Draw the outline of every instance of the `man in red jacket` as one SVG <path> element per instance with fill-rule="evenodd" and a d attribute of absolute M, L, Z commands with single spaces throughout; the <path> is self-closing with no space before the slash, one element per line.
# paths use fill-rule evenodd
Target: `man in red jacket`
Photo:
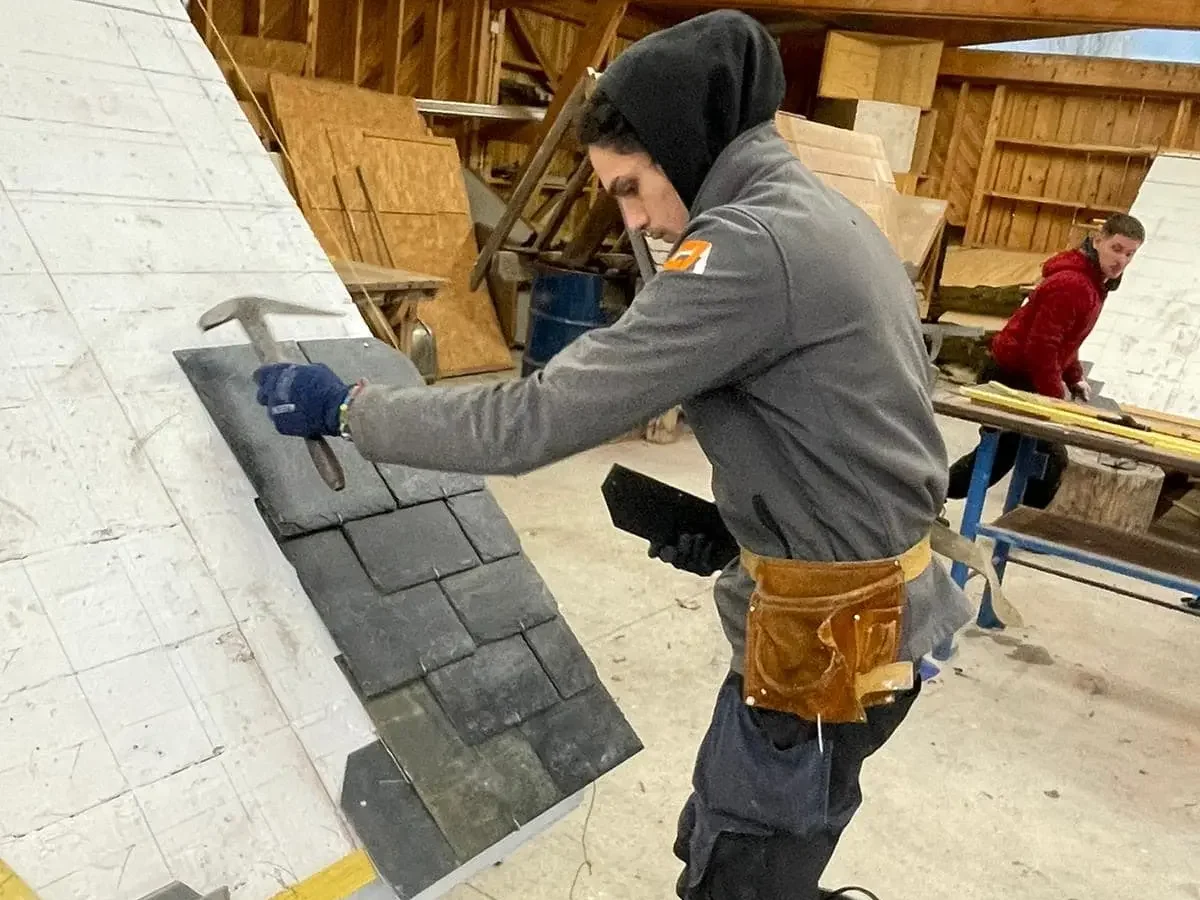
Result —
<path fill-rule="evenodd" d="M 1044 263 L 1042 281 L 991 342 L 991 359 L 978 378 L 982 384 L 993 380 L 1014 388 L 1061 399 L 1091 400 L 1091 393 L 1078 358 L 1079 349 L 1096 324 L 1108 293 L 1119 286 L 1123 273 L 1146 237 L 1140 221 L 1124 213 L 1111 216 L 1095 236 L 1087 238 L 1079 248 L 1058 253 Z M 1050 458 L 1043 478 L 1030 481 L 1024 500 L 1025 505 L 1043 507 L 1050 501 L 1066 463 L 1066 451 L 1061 446 L 1041 445 Z M 1019 435 L 1007 432 L 1001 435 L 990 483 L 994 485 L 1012 469 L 1019 443 Z M 948 498 L 961 500 L 967 494 L 975 459 L 974 451 L 951 466 Z"/>

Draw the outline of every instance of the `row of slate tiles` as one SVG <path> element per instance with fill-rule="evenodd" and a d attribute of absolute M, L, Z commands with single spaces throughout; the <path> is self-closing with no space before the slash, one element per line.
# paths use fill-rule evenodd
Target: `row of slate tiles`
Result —
<path fill-rule="evenodd" d="M 279 438 L 254 399 L 250 374 L 258 362 L 247 346 L 177 353 L 177 357 L 258 492 L 260 508 L 340 650 L 343 664 L 382 737 L 348 759 L 342 806 L 386 879 L 403 898 L 418 892 L 640 750 L 641 745 L 572 634 L 502 511 L 478 478 L 368 463 L 346 446 L 333 442 L 347 472 L 347 490 L 335 495 L 317 478 L 301 441 Z M 359 377 L 394 384 L 424 384 L 411 361 L 375 340 L 350 339 L 289 345 L 290 351 L 330 366 L 347 381 Z"/>

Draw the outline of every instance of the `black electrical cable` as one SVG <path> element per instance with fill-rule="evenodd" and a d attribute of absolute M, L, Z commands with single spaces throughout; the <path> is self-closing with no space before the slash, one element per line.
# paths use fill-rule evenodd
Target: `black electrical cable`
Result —
<path fill-rule="evenodd" d="M 878 896 L 865 888 L 853 886 L 840 888 L 836 891 L 828 893 L 822 893 L 822 900 L 837 900 L 837 898 L 846 898 L 852 892 L 857 892 L 861 894 L 869 900 L 881 900 Z"/>

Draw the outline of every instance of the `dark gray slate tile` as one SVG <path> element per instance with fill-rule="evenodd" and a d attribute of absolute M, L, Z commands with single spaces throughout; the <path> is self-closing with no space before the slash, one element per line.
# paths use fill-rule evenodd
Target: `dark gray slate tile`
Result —
<path fill-rule="evenodd" d="M 517 724 L 560 701 L 558 694 L 531 650 L 522 637 L 518 635 L 504 640 L 480 646 L 471 657 L 450 664 L 429 674 L 425 680 L 458 732 L 468 744 L 474 744 Z"/>
<path fill-rule="evenodd" d="M 587 691 L 552 707 L 546 712 L 523 723 L 520 727 L 560 790 L 569 795 L 581 789 L 641 750 L 642 744 L 603 685 L 598 683 Z"/>
<path fill-rule="evenodd" d="M 347 524 L 344 529 L 370 578 L 380 590 L 390 593 L 463 571 L 478 565 L 479 559 L 444 502 L 434 502 Z"/>
<path fill-rule="evenodd" d="M 442 472 L 395 465 L 380 465 L 378 468 L 401 507 L 450 498 L 459 494 L 482 490 L 486 486 L 482 477 L 466 474 Z"/>
<path fill-rule="evenodd" d="M 501 779 L 502 786 L 501 793 L 518 822 L 523 825 L 536 817 L 564 798 L 528 741 L 518 729 L 514 728 L 486 740 L 476 748 L 482 758 Z"/>
<path fill-rule="evenodd" d="M 385 595 L 373 585 L 344 535 L 337 529 L 287 541 L 282 548 L 298 572 L 299 579 L 342 652 L 360 690 L 368 697 L 393 689 L 421 676 L 425 672 L 472 653 L 475 645 L 436 582 Z M 374 518 L 356 523 L 368 528 Z"/>
<path fill-rule="evenodd" d="M 444 579 L 441 583 L 455 609 L 476 641 L 482 643 L 499 640 L 546 622 L 558 615 L 555 601 L 531 562 L 523 554 L 496 561 Z"/>
<path fill-rule="evenodd" d="M 141 900 L 203 900 L 199 893 L 183 883 L 176 881 L 146 896 Z"/>
<path fill-rule="evenodd" d="M 564 620 L 559 616 L 526 632 L 526 639 L 563 698 L 570 698 L 597 683 L 597 674 L 591 661 Z"/>
<path fill-rule="evenodd" d="M 321 480 L 301 439 L 279 435 L 263 408 L 256 401 L 256 387 L 251 376 L 260 363 L 248 344 L 226 347 L 176 351 L 176 358 L 259 496 L 264 512 L 279 535 L 292 536 L 326 528 L 348 521 L 395 509 L 396 503 L 378 471 L 345 442 L 337 438 L 328 441 L 345 470 L 346 486 L 342 491 L 331 491 Z M 299 360 L 304 361 L 295 344 L 284 344 Z"/>
<path fill-rule="evenodd" d="M 348 383 L 364 377 L 368 382 L 398 386 L 426 388 L 424 381 L 409 358 L 374 338 L 310 341 L 300 342 L 300 348 L 310 361 L 324 363 Z M 379 465 L 379 470 L 401 506 L 408 506 L 484 489 L 484 479 L 474 475 L 440 472 L 393 465 Z"/>
<path fill-rule="evenodd" d="M 396 893 L 399 900 L 408 900 L 451 872 L 458 864 L 452 849 L 411 785 L 404 778 L 381 741 L 377 741 L 348 756 L 341 799 L 342 808 L 380 875 Z"/>
<path fill-rule="evenodd" d="M 448 501 L 452 511 L 483 561 L 488 562 L 517 554 L 521 551 L 520 539 L 490 492 L 482 491 L 453 497 Z"/>
<path fill-rule="evenodd" d="M 454 850 L 458 859 L 465 862 L 515 830 L 518 825 L 503 793 L 506 783 L 486 760 L 461 740 L 425 685 L 418 682 L 369 702 L 367 708 L 382 739 L 408 775 L 414 787 Z"/>

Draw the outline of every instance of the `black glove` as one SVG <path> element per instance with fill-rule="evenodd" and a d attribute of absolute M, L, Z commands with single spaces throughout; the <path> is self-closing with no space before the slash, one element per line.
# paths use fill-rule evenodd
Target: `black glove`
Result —
<path fill-rule="evenodd" d="M 684 534 L 678 536 L 675 542 L 670 544 L 651 544 L 649 551 L 649 556 L 670 564 L 678 569 L 702 576 L 708 576 L 720 570 L 725 562 L 713 559 L 714 542 L 704 534 Z"/>

